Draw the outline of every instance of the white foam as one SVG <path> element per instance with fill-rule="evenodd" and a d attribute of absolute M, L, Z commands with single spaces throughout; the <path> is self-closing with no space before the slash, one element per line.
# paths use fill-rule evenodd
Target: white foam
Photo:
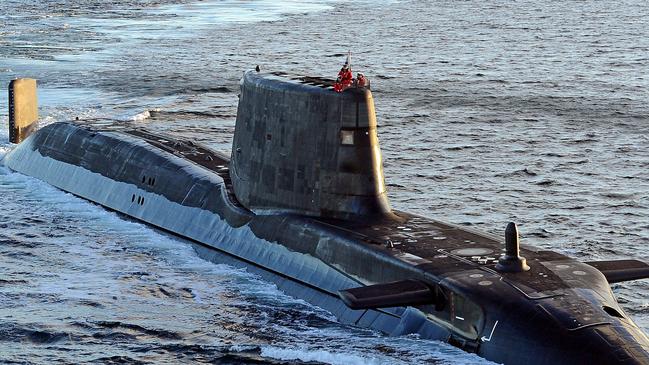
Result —
<path fill-rule="evenodd" d="M 5 144 L 0 142 L 0 165 L 4 166 L 3 160 L 5 155 L 11 151 L 13 147 L 13 146 L 7 143 Z"/>
<path fill-rule="evenodd" d="M 283 360 L 295 360 L 321 362 L 329 364 L 352 365 L 359 365 L 386 364 L 386 359 L 370 356 L 360 356 L 352 354 L 336 353 L 326 350 L 312 350 L 304 348 L 284 348 L 272 346 L 263 346 L 261 353 L 262 356 Z"/>
<path fill-rule="evenodd" d="M 368 337 L 367 333 L 360 333 L 352 334 L 326 330 L 317 337 L 311 338 L 300 333 L 294 333 L 295 338 L 294 345 L 283 347 L 275 345 L 261 346 L 261 356 L 287 361 L 295 360 L 319 362 L 335 365 L 393 364 L 397 365 L 428 364 L 432 363 L 441 364 L 483 365 L 494 364 L 473 354 L 469 354 L 451 346 L 437 341 L 421 340 L 413 336 L 396 337 L 387 337 L 376 334 Z"/>
<path fill-rule="evenodd" d="M 8 118 L 4 117 L 0 119 L 0 147 L 5 147 L 8 143 L 9 145 L 9 137 L 8 122 Z"/>
<path fill-rule="evenodd" d="M 319 12 L 331 9 L 334 4 L 341 1 L 335 0 L 324 0 L 304 2 L 305 1 L 287 0 L 278 1 L 272 0 L 260 0 L 253 2 L 229 1 L 208 1 L 204 2 L 160 7 L 160 14 L 172 14 L 177 17 L 172 21 L 176 24 L 183 25 L 195 29 L 223 22 L 247 23 L 279 20 L 283 15 Z"/>
<path fill-rule="evenodd" d="M 425 364 L 433 363 L 474 365 L 493 364 L 474 354 L 469 354 L 448 344 L 433 340 L 422 339 L 416 335 L 410 335 L 395 337 L 384 336 L 377 331 L 349 326 L 331 325 L 331 326 L 319 327 L 307 326 L 295 328 L 277 325 L 274 330 L 282 334 L 279 338 L 294 338 L 287 346 L 282 346 L 278 343 L 262 346 L 261 355 L 281 360 L 290 360 L 313 361 L 334 364 Z"/>
<path fill-rule="evenodd" d="M 129 121 L 137 122 L 141 122 L 151 118 L 151 111 L 159 111 L 159 109 L 155 109 L 151 110 L 145 110 L 139 113 L 138 113 L 127 119 Z"/>
<path fill-rule="evenodd" d="M 235 352 L 241 352 L 250 351 L 254 350 L 258 348 L 257 346 L 247 345 L 239 344 L 238 344 L 231 346 L 228 350 L 228 351 Z"/>

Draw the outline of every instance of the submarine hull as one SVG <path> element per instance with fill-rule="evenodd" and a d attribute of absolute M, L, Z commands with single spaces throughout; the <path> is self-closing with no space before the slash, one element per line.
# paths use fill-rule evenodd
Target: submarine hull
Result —
<path fill-rule="evenodd" d="M 394 308 L 374 310 L 351 310 L 336 295 L 339 290 L 364 285 L 360 281 L 315 257 L 310 253 L 290 250 L 291 245 L 308 245 L 321 251 L 334 250 L 325 243 L 348 240 L 347 251 L 343 244 L 328 256 L 357 254 L 352 241 L 301 217 L 288 215 L 257 215 L 240 206 L 228 195 L 227 178 L 227 158 L 211 151 L 206 154 L 221 174 L 149 143 L 142 137 L 114 131 L 99 131 L 74 123 L 56 123 L 43 128 L 28 138 L 5 157 L 5 165 L 13 170 L 42 180 L 60 189 L 199 244 L 198 250 L 202 257 L 209 259 L 215 254 L 225 254 L 246 265 L 290 295 L 304 299 L 333 313 L 341 322 L 375 329 L 394 335 L 418 332 L 425 338 L 442 339 L 448 336 L 448 330 L 427 321 L 422 313 L 411 308 Z M 381 275 L 395 279 L 408 274 L 402 268 L 396 267 L 393 271 L 385 270 Z M 374 254 L 368 251 L 356 256 L 367 256 L 369 260 Z M 167 136 L 159 136 L 158 140 L 171 141 Z"/>

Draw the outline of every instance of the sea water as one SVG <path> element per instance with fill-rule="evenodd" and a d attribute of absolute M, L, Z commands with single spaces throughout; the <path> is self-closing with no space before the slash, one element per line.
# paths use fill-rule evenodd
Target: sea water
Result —
<path fill-rule="evenodd" d="M 54 0 L 3 0 L 0 4 L 0 84 L 5 85 L 14 77 L 38 78 L 41 124 L 78 118 L 110 117 L 124 123 L 189 138 L 228 154 L 236 115 L 238 83 L 243 71 L 259 65 L 262 70 L 334 77 L 351 49 L 353 69 L 371 78 L 389 194 L 393 207 L 503 235 L 507 221 L 518 222 L 523 243 L 555 250 L 582 260 L 634 258 L 649 261 L 649 153 L 649 30 L 645 27 L 649 12 L 643 1 L 602 2 L 524 1 L 376 1 Z M 290 296 L 245 270 L 200 259 L 190 244 L 0 166 L 0 363 L 243 363 L 414 364 L 484 364 L 489 362 L 442 343 L 407 336 L 394 338 L 339 323 L 327 312 Z M 612 289 L 626 312 L 649 333 L 649 281 L 615 284 Z M 0 157 L 9 151 L 6 107 L 0 107 Z M 7 104 L 7 93 L 0 93 L 0 105 Z"/>

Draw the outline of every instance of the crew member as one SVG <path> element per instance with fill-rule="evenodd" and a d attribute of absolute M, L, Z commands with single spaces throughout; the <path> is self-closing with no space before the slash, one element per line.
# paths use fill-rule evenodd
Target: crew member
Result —
<path fill-rule="evenodd" d="M 352 85 L 353 79 L 353 74 L 351 68 L 347 63 L 341 68 L 338 77 L 334 86 L 334 91 L 341 92 Z"/>
<path fill-rule="evenodd" d="M 366 77 L 365 77 L 363 73 L 358 73 L 357 76 L 356 83 L 357 87 L 362 88 L 368 86 L 368 81 Z"/>

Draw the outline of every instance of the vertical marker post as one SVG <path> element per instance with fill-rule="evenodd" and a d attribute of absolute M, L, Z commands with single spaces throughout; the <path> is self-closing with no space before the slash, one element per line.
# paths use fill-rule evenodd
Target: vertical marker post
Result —
<path fill-rule="evenodd" d="M 11 81 L 9 85 L 9 141 L 12 143 L 19 143 L 32 133 L 36 129 L 38 118 L 37 83 L 35 79 L 24 78 Z"/>

